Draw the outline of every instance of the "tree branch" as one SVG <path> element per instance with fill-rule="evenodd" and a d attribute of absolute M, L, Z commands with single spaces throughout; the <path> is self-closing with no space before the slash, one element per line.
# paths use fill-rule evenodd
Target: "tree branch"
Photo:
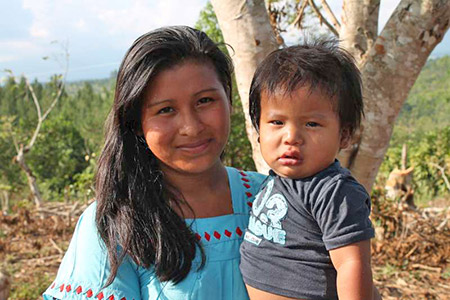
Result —
<path fill-rule="evenodd" d="M 322 26 L 322 23 L 326 25 L 335 36 L 339 37 L 339 33 L 334 26 L 330 24 L 323 16 L 318 8 L 315 4 L 313 0 L 308 0 L 310 5 L 314 11 L 317 15 L 320 21 L 320 22 Z"/>
<path fill-rule="evenodd" d="M 301 27 L 301 23 L 304 13 L 304 11 L 306 7 L 308 4 L 308 0 L 300 0 L 300 5 L 298 11 L 297 16 L 293 22 L 292 21 L 292 26 L 296 26 L 296 24 L 299 28 Z"/>
<path fill-rule="evenodd" d="M 38 122 L 35 129 L 32 137 L 30 141 L 26 147 L 25 146 L 24 152 L 28 152 L 33 146 L 34 144 L 41 127 L 42 123 L 42 117 L 40 105 L 33 88 L 29 81 L 27 77 L 24 76 L 26 85 L 31 94 L 32 98 L 37 110 L 38 118 Z"/>
<path fill-rule="evenodd" d="M 441 171 L 441 174 L 448 189 L 450 192 L 450 183 L 448 179 L 445 174 L 445 169 L 439 165 L 434 163 L 430 163 L 430 165 L 435 167 Z"/>
<path fill-rule="evenodd" d="M 341 27 L 339 22 L 331 9 L 328 4 L 326 0 L 321 0 L 321 3 L 323 8 L 325 12 L 331 20 L 331 21 L 333 24 L 335 29 L 339 32 L 340 32 L 340 27 Z"/>
<path fill-rule="evenodd" d="M 29 82 L 27 78 L 25 77 L 26 84 L 31 93 L 34 102 L 37 108 L 38 114 L 38 123 L 36 126 L 35 130 L 31 139 L 24 151 L 25 152 L 29 151 L 33 146 L 35 142 L 43 122 L 56 105 L 60 99 L 65 86 L 66 79 L 68 71 L 68 60 L 69 56 L 66 48 L 65 50 L 65 57 L 66 61 L 65 66 L 64 73 L 62 76 L 62 83 L 58 88 L 57 93 L 54 99 L 49 107 L 46 112 L 42 115 L 38 99 L 37 98 L 32 86 Z"/>
<path fill-rule="evenodd" d="M 65 47 L 65 59 L 66 59 L 64 72 L 62 76 L 62 81 L 61 85 L 58 89 L 57 95 L 48 109 L 44 114 L 42 118 L 42 121 L 44 121 L 49 113 L 50 113 L 57 103 L 61 97 L 65 86 L 67 76 L 69 65 L 69 56 L 68 51 Z"/>

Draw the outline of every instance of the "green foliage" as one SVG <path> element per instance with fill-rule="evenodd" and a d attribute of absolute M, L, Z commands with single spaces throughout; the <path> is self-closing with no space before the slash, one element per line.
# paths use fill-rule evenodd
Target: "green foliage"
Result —
<path fill-rule="evenodd" d="M 102 145 L 103 125 L 112 101 L 114 90 L 110 80 L 98 82 L 95 81 L 68 85 L 70 93 L 63 93 L 59 103 L 43 123 L 33 148 L 25 156 L 26 160 L 37 179 L 45 200 L 54 199 L 61 199 L 63 193 L 67 193 L 85 196 L 93 191 L 87 181 L 93 182 L 94 166 L 92 155 L 99 152 Z M 8 192 L 12 195 L 11 200 L 17 203 L 21 199 L 28 198 L 29 192 L 25 176 L 13 159 L 17 152 L 13 142 L 15 140 L 18 145 L 28 145 L 37 124 L 37 117 L 36 106 L 23 78 L 17 80 L 10 76 L 0 88 L 0 189 Z M 34 81 L 32 86 L 40 105 L 42 114 L 46 111 L 55 97 L 60 83 L 58 76 L 53 76 L 49 82 L 44 84 Z"/>
<path fill-rule="evenodd" d="M 74 175 L 82 172 L 88 165 L 85 159 L 87 154 L 84 145 L 84 140 L 80 133 L 73 123 L 66 119 L 61 117 L 57 117 L 45 121 L 37 138 L 35 145 L 27 158 L 29 164 L 35 175 L 46 189 L 60 194 L 64 187 L 74 182 Z"/>
<path fill-rule="evenodd" d="M 421 72 L 408 97 L 397 120 L 388 150 L 378 175 L 378 181 L 381 185 L 395 166 L 400 169 L 402 145 L 406 142 L 408 149 L 408 166 L 414 166 L 414 187 L 416 200 L 421 201 L 430 200 L 434 197 L 445 197 L 449 195 L 441 172 L 432 163 L 445 167 L 445 177 L 450 178 L 450 86 L 450 57 L 446 56 L 435 60 L 429 60 Z"/>
<path fill-rule="evenodd" d="M 42 299 L 42 294 L 52 282 L 53 278 L 53 275 L 49 276 L 49 274 L 35 274 L 34 278 L 36 278 L 31 282 L 25 282 L 20 284 L 20 286 L 14 284 L 10 295 L 10 299 Z"/>
<path fill-rule="evenodd" d="M 394 133 L 393 141 L 406 140 L 413 131 L 416 135 L 425 133 L 436 128 L 442 128 L 450 125 L 450 56 L 445 56 L 438 59 L 428 61 L 421 72 L 416 82 L 411 90 L 407 100 L 403 107 L 398 119 Z"/>
<path fill-rule="evenodd" d="M 412 134 L 406 142 L 408 150 L 408 166 L 414 166 L 413 185 L 415 191 L 416 199 L 423 200 L 429 200 L 435 197 L 447 195 L 448 191 L 441 173 L 433 164 L 435 164 L 445 168 L 445 176 L 450 179 L 450 126 L 440 129 L 436 129 L 427 133 Z M 396 144 L 388 149 L 383 163 L 380 168 L 379 176 L 386 178 L 390 171 L 396 167 L 400 169 L 401 161 L 402 144 Z"/>

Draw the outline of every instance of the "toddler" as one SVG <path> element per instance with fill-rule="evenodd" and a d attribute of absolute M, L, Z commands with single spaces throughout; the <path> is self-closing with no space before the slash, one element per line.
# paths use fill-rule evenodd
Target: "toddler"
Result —
<path fill-rule="evenodd" d="M 372 299 L 373 288 L 370 257 L 370 240 L 375 234 L 369 219 L 370 209 L 370 197 L 366 191 L 336 159 L 339 150 L 348 146 L 354 133 L 358 129 L 363 113 L 362 91 L 360 74 L 351 56 L 337 46 L 336 41 L 323 41 L 280 49 L 270 54 L 256 70 L 250 90 L 250 113 L 253 124 L 258 132 L 262 156 L 271 169 L 269 176 L 253 203 L 249 225 L 241 249 L 241 270 L 251 299 L 261 300 L 266 299 Z"/>

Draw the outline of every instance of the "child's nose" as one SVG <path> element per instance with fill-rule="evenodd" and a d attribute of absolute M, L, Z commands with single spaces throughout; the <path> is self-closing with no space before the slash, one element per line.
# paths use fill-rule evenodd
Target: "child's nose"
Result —
<path fill-rule="evenodd" d="M 298 145 L 303 143 L 303 140 L 302 135 L 299 129 L 294 126 L 292 126 L 286 129 L 285 138 L 284 143 L 288 145 Z"/>

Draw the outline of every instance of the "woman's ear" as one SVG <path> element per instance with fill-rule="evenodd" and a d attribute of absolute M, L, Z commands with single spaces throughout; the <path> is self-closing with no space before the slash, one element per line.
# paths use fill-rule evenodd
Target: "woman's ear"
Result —
<path fill-rule="evenodd" d="M 350 129 L 346 126 L 347 127 L 342 128 L 340 134 L 340 149 L 344 149 L 348 147 L 351 143 L 352 137 L 350 133 Z"/>

